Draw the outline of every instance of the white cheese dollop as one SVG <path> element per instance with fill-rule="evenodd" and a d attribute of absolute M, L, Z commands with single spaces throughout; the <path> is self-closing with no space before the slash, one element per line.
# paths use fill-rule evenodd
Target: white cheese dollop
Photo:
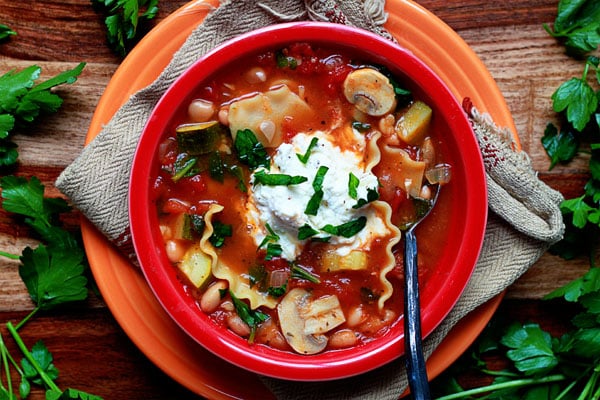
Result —
<path fill-rule="evenodd" d="M 306 224 L 320 232 L 316 237 L 331 237 L 329 243 L 335 245 L 338 253 L 343 256 L 356 249 L 368 250 L 370 243 L 377 237 L 387 234 L 387 227 L 383 220 L 369 204 L 357 209 L 353 208 L 358 199 L 366 199 L 368 189 L 377 189 L 378 185 L 377 177 L 370 171 L 365 170 L 364 154 L 365 140 L 360 134 L 354 135 L 356 151 L 347 150 L 343 151 L 332 141 L 329 134 L 325 132 L 316 132 L 312 134 L 297 133 L 290 143 L 283 143 L 277 149 L 272 159 L 270 168 L 267 172 L 307 177 L 307 181 L 297 185 L 281 186 L 271 186 L 260 184 L 253 184 L 250 190 L 246 213 L 248 224 L 255 241 L 259 245 L 268 233 L 266 229 L 267 224 L 280 238 L 278 242 L 282 248 L 282 256 L 291 261 L 297 257 L 306 241 L 298 240 L 298 229 Z M 360 232 L 349 238 L 330 235 L 319 230 L 329 224 L 335 226 L 354 220 L 362 216 L 367 217 L 367 224 Z M 329 167 L 321 186 L 324 194 L 316 215 L 307 215 L 305 211 L 308 203 L 314 192 L 313 181 L 320 166 Z M 349 193 L 349 182 L 350 172 L 358 178 L 357 199 L 351 197 Z M 305 155 L 313 137 L 318 138 L 317 145 L 312 148 L 306 164 L 301 162 L 296 154 Z"/>

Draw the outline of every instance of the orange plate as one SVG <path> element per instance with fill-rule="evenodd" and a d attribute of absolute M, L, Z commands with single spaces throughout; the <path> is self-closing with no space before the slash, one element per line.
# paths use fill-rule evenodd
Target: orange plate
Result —
<path fill-rule="evenodd" d="M 108 306 L 122 328 L 148 358 L 171 377 L 195 393 L 211 399 L 272 399 L 273 395 L 263 385 L 256 375 L 229 364 L 205 350 L 186 335 L 168 316 L 153 295 L 141 272 L 132 266 L 88 221 L 83 219 L 82 230 L 86 250 L 93 274 Z M 515 129 L 511 114 L 495 82 L 479 58 L 455 32 L 430 12 L 408 0 L 389 0 L 386 7 L 389 17 L 386 27 L 396 38 L 401 45 L 410 50 L 432 68 L 446 83 L 459 100 L 469 96 L 480 110 L 489 112 L 497 124 Z M 218 0 L 207 0 L 188 3 L 161 22 L 142 40 L 118 68 L 100 100 L 91 122 L 86 141 L 90 142 L 131 94 L 152 82 L 169 62 L 172 56 L 191 32 L 204 18 L 212 8 L 218 6 Z M 454 328 L 427 362 L 429 377 L 435 377 L 456 360 L 481 332 L 499 305 L 502 296 L 498 296 L 469 315 Z M 235 385 L 230 378 L 235 376 Z"/>

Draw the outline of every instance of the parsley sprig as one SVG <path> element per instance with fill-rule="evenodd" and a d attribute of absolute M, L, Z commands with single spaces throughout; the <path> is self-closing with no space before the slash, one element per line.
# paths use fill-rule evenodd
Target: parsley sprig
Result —
<path fill-rule="evenodd" d="M 545 297 L 546 301 L 565 302 L 573 307 L 572 329 L 559 336 L 553 336 L 534 322 L 518 323 L 494 319 L 490 325 L 467 354 L 435 383 L 436 390 L 444 394 L 436 399 L 443 400 L 470 398 L 476 395 L 489 394 L 486 398 L 553 399 L 597 399 L 600 389 L 600 336 L 600 268 L 592 268 L 582 277 L 554 291 Z M 469 369 L 475 369 L 494 378 L 493 382 L 487 386 L 464 390 L 451 375 L 460 370 L 463 373 Z M 501 370 L 488 370 L 484 360 L 487 354 L 499 353 L 505 355 L 509 365 Z"/>
<path fill-rule="evenodd" d="M 118 55 L 124 56 L 134 43 L 139 34 L 139 29 L 140 22 L 148 21 L 154 18 L 158 11 L 158 0 L 91 0 L 93 6 L 97 11 L 102 13 L 106 16 L 105 23 L 107 30 L 107 37 L 109 45 Z"/>
<path fill-rule="evenodd" d="M 600 84 L 599 59 L 594 56 L 587 56 L 581 77 L 572 78 L 563 83 L 552 96 L 554 111 L 566 119 L 560 129 L 549 123 L 541 140 L 551 161 L 551 169 L 557 164 L 570 162 L 579 152 L 579 147 L 584 138 L 590 141 L 591 155 L 589 165 L 591 176 L 580 197 L 565 200 L 560 206 L 567 229 L 563 240 L 549 250 L 568 260 L 585 252 L 590 255 L 591 268 L 585 275 L 552 292 L 545 297 L 546 301 L 565 302 L 573 308 L 572 328 L 563 335 L 553 336 L 535 322 L 517 323 L 494 318 L 486 331 L 477 341 L 470 352 L 463 357 L 433 385 L 439 400 L 471 398 L 568 399 L 598 399 L 600 395 L 600 288 L 600 269 L 594 263 L 594 246 L 599 236 L 600 228 L 600 92 L 597 88 Z M 546 28 L 553 36 L 564 38 L 568 53 L 579 56 L 595 51 L 600 43 L 600 3 L 595 0 L 560 0 L 558 7 L 558 13 L 553 32 Z M 493 378 L 493 382 L 487 386 L 464 390 L 453 376 L 456 372 L 464 373 L 469 367 Z M 484 357 L 491 352 L 500 352 L 510 365 L 501 370 L 489 370 Z"/>
<path fill-rule="evenodd" d="M 36 65 L 32 65 L 20 71 L 11 70 L 0 77 L 0 167 L 12 166 L 16 163 L 18 156 L 17 147 L 9 136 L 18 125 L 27 126 L 36 120 L 40 115 L 57 112 L 64 100 L 51 90 L 55 87 L 64 84 L 71 84 L 75 82 L 86 64 L 82 62 L 74 68 L 63 72 L 52 78 L 40 83 L 35 84 L 41 74 L 41 68 Z"/>
<path fill-rule="evenodd" d="M 563 40 L 568 53 L 574 55 L 582 55 L 594 51 L 600 43 L 600 3 L 595 0 L 560 0 L 558 7 L 558 14 L 552 29 L 547 25 L 543 26 L 549 34 L 555 37 Z"/>
<path fill-rule="evenodd" d="M 21 177 L 7 176 L 0 179 L 3 200 L 2 207 L 7 211 L 18 215 L 39 235 L 41 242 L 36 248 L 26 247 L 20 256 L 0 251 L 0 256 L 20 260 L 19 274 L 24 283 L 35 306 L 32 312 L 16 325 L 9 321 L 6 325 L 7 329 L 24 357 L 20 367 L 9 352 L 3 337 L 0 334 L 0 362 L 6 377 L 7 387 L 3 386 L 0 379 L 0 398 L 17 399 L 11 381 L 11 364 L 20 376 L 19 395 L 23 399 L 29 396 L 32 384 L 40 385 L 46 388 L 46 399 L 87 399 L 96 400 L 101 398 L 74 389 L 60 390 L 55 382 L 58 377 L 58 371 L 52 363 L 52 355 L 42 342 L 38 342 L 29 350 L 19 335 L 18 330 L 40 311 L 52 309 L 72 302 L 85 300 L 88 295 L 85 256 L 79 238 L 63 228 L 59 219 L 59 215 L 70 210 L 66 202 L 59 198 L 44 198 L 44 187 L 35 176 L 28 180 Z"/>

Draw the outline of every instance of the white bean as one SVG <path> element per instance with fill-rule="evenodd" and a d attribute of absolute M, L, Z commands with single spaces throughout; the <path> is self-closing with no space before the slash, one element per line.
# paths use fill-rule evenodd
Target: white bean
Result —
<path fill-rule="evenodd" d="M 252 68 L 246 72 L 245 77 L 246 81 L 251 84 L 261 83 L 266 81 L 266 73 L 264 69 L 260 67 L 254 67 Z"/>
<path fill-rule="evenodd" d="M 227 126 L 229 126 L 229 119 L 228 121 L 229 109 L 227 108 L 221 108 L 218 112 L 218 119 L 221 124 Z"/>
<path fill-rule="evenodd" d="M 361 306 L 351 308 L 348 313 L 346 322 L 348 326 L 353 327 L 357 326 L 366 320 L 367 316 Z"/>
<path fill-rule="evenodd" d="M 200 306 L 203 312 L 209 314 L 213 312 L 218 308 L 221 301 L 221 295 L 220 291 L 227 288 L 227 281 L 220 280 L 212 285 L 205 291 L 200 300 Z"/>
<path fill-rule="evenodd" d="M 344 329 L 335 332 L 330 336 L 328 344 L 331 348 L 345 348 L 353 346 L 357 344 L 358 340 L 357 334 L 353 331 L 349 329 Z"/>
<path fill-rule="evenodd" d="M 188 107 L 188 114 L 194 122 L 205 122 L 210 120 L 214 114 L 215 108 L 213 102 L 202 99 L 197 99 L 192 101 Z"/>
<path fill-rule="evenodd" d="M 246 337 L 250 335 L 251 331 L 249 326 L 236 314 L 232 314 L 227 317 L 226 321 L 228 326 L 233 332 L 242 337 Z"/>
<path fill-rule="evenodd" d="M 283 335 L 271 318 L 269 319 L 258 327 L 255 339 L 256 343 L 260 343 L 282 350 L 289 349 L 289 346 L 286 341 Z"/>
<path fill-rule="evenodd" d="M 186 249 L 184 245 L 179 240 L 171 239 L 165 242 L 165 246 L 166 254 L 168 258 L 172 263 L 176 263 L 181 261 L 185 255 Z"/>

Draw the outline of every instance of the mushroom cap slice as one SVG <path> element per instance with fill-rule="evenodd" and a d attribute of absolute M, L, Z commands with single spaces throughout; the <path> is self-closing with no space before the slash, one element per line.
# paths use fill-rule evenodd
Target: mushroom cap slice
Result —
<path fill-rule="evenodd" d="M 349 73 L 344 82 L 343 86 L 345 98 L 351 103 L 354 104 L 357 109 L 371 116 L 382 116 L 394 110 L 396 106 L 396 98 L 394 88 L 388 78 L 377 70 L 370 68 L 361 68 Z"/>
<path fill-rule="evenodd" d="M 326 336 L 322 335 L 305 334 L 305 320 L 301 313 L 302 308 L 309 302 L 310 292 L 300 288 L 295 288 L 288 292 L 278 305 L 277 310 L 281 328 L 284 336 L 289 345 L 298 353 L 307 355 L 319 353 L 326 347 L 328 340 Z"/>

